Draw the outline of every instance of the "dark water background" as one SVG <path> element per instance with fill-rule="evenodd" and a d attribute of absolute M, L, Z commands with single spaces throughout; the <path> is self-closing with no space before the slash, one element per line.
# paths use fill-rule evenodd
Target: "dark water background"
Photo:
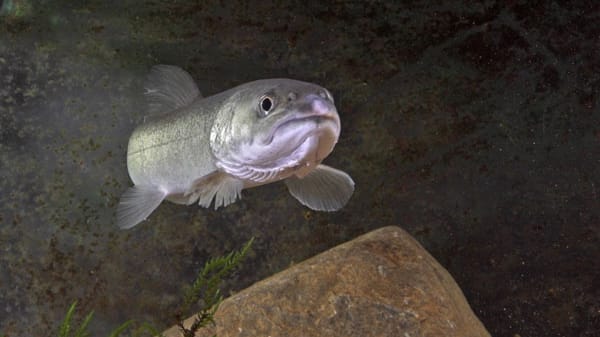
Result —
<path fill-rule="evenodd" d="M 184 285 L 189 283 L 206 259 L 240 247 L 249 237 L 256 237 L 255 247 L 242 269 L 227 282 L 227 290 L 237 290 L 358 235 L 386 225 L 398 225 L 409 231 L 453 274 L 476 313 L 494 336 L 598 336 L 600 332 L 600 101 L 600 6 L 597 1 L 396 1 L 320 1 L 234 2 L 222 1 L 3 1 L 0 13 L 0 329 L 7 336 L 50 336 L 72 300 L 79 299 L 82 311 L 96 310 L 92 329 L 98 337 L 129 318 L 147 320 L 162 328 L 171 323 Z M 164 203 L 145 223 L 125 232 L 117 229 L 113 220 L 115 205 L 129 182 L 125 162 L 125 149 L 130 132 L 145 114 L 141 93 L 143 79 L 151 66 L 160 63 L 179 65 L 191 73 L 206 96 L 247 81 L 267 77 L 289 77 L 319 83 L 334 92 L 343 127 L 339 144 L 326 163 L 350 173 L 356 182 L 356 191 L 346 208 L 337 213 L 315 213 L 301 206 L 280 183 L 245 191 L 241 202 L 217 211 Z"/>

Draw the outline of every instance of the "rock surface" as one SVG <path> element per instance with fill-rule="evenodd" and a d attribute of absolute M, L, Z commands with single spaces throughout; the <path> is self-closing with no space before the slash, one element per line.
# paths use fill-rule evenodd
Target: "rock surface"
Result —
<path fill-rule="evenodd" d="M 236 336 L 393 336 L 490 336 L 469 306 L 462 292 L 448 272 L 414 239 L 406 232 L 398 227 L 386 227 L 374 231 L 316 256 L 256 284 L 225 300 L 216 314 L 216 327 L 200 332 L 196 336 L 212 336 L 215 332 L 219 337 Z M 167 337 L 182 336 L 177 327 L 165 331 Z"/>

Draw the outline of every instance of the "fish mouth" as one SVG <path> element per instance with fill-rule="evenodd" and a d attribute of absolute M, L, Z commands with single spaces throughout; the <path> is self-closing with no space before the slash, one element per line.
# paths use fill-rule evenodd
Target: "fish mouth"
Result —
<path fill-rule="evenodd" d="M 266 146 L 271 145 L 277 136 L 282 137 L 285 133 L 300 135 L 305 134 L 305 137 L 292 137 L 288 136 L 287 138 L 296 138 L 299 142 L 296 147 L 303 142 L 310 136 L 316 132 L 322 132 L 328 129 L 335 134 L 336 139 L 339 134 L 340 127 L 339 118 L 334 110 L 325 114 L 321 113 L 315 113 L 307 115 L 305 112 L 300 116 L 296 115 L 283 119 L 274 125 L 271 131 L 262 143 Z M 307 129 L 302 132 L 302 129 Z"/>
<path fill-rule="evenodd" d="M 335 115 L 321 115 L 313 115 L 288 118 L 280 123 L 271 133 L 264 144 L 261 163 L 257 166 L 270 167 L 288 168 L 305 164 L 317 164 L 331 152 L 338 138 L 340 130 L 339 118 Z"/>

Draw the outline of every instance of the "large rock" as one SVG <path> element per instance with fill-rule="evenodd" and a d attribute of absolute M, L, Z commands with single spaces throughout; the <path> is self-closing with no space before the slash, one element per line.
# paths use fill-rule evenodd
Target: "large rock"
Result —
<path fill-rule="evenodd" d="M 237 336 L 354 336 L 358 337 L 375 336 L 389 337 L 448 336 L 490 336 L 469 306 L 460 289 L 446 270 L 405 231 L 397 227 L 387 227 L 372 232 L 334 248 L 253 285 L 224 301 L 216 314 L 216 327 L 199 332 L 197 336 L 212 336 L 215 332 L 218 337 Z M 182 336 L 177 327 L 165 331 L 167 337 Z"/>

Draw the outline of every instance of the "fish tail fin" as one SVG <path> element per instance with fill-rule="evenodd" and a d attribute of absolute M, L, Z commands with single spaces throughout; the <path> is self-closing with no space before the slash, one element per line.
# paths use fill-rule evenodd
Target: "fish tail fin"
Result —
<path fill-rule="evenodd" d="M 121 197 L 117 210 L 117 225 L 122 229 L 127 229 L 133 227 L 148 217 L 160 204 L 165 198 L 167 194 L 166 192 L 154 186 L 149 186 L 137 185 L 127 189 Z"/>

